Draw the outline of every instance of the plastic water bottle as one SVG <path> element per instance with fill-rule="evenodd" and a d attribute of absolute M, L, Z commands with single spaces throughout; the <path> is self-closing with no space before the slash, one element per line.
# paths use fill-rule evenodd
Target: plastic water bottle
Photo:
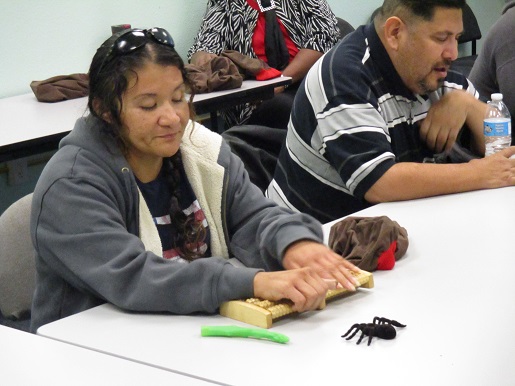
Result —
<path fill-rule="evenodd" d="M 503 95 L 500 93 L 495 93 L 491 95 L 491 102 L 489 100 L 486 115 L 484 121 L 484 133 L 486 150 L 485 151 L 485 156 L 488 156 L 494 153 L 502 150 L 510 146 L 511 142 L 511 117 L 508 108 L 503 102 Z"/>

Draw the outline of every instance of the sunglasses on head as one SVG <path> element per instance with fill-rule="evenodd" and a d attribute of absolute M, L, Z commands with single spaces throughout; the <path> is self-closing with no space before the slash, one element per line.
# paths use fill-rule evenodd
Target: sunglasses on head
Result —
<path fill-rule="evenodd" d="M 100 73 L 105 64 L 109 62 L 114 57 L 128 54 L 143 47 L 148 43 L 150 38 L 159 43 L 174 48 L 174 41 L 171 35 L 163 28 L 154 27 L 149 29 L 133 29 L 123 33 L 113 43 L 99 68 L 98 73 Z"/>

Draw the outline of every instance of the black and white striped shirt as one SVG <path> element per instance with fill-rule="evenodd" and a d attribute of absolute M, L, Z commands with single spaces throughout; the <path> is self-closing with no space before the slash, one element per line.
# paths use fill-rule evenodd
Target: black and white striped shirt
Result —
<path fill-rule="evenodd" d="M 440 89 L 426 96 L 415 95 L 404 86 L 372 24 L 360 27 L 320 59 L 311 69 L 298 90 L 292 111 L 286 142 L 281 151 L 274 178 L 266 192 L 267 196 L 282 205 L 312 215 L 324 223 L 371 206 L 363 199 L 366 192 L 395 162 L 421 162 L 435 156 L 419 138 L 419 123 L 426 117 L 429 107 L 445 93 L 455 89 L 464 89 L 478 97 L 477 92 L 464 76 L 451 71 Z"/>
<path fill-rule="evenodd" d="M 223 50 L 233 50 L 257 59 L 252 47 L 252 38 L 259 14 L 259 12 L 251 7 L 246 0 L 209 0 L 200 28 L 192 46 L 188 52 L 188 60 L 196 51 L 203 51 L 219 55 Z M 285 27 L 293 43 L 300 49 L 306 48 L 326 53 L 338 40 L 338 31 L 336 17 L 325 0 L 275 0 L 277 16 Z M 244 123 L 251 115 L 253 108 L 248 105 L 243 105 L 225 112 L 226 120 L 230 126 Z"/>

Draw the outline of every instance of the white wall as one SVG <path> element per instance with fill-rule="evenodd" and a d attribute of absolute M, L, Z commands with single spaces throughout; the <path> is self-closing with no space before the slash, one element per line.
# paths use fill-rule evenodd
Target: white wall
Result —
<path fill-rule="evenodd" d="M 366 22 L 370 14 L 383 3 L 383 0 L 367 0 L 363 1 L 347 0 L 327 0 L 335 14 L 347 20 L 355 27 Z M 492 24 L 498 19 L 505 4 L 509 0 L 467 0 L 467 2 L 475 14 L 482 32 L 483 36 L 485 36 Z M 481 40 L 476 43 L 478 51 L 482 46 Z M 470 45 L 467 45 L 464 50 L 470 50 Z M 465 51 L 464 54 L 468 55 L 470 52 Z"/>
<path fill-rule="evenodd" d="M 129 0 L 0 0 L 0 24 L 4 31 L 0 40 L 0 97 L 16 95 L 31 92 L 29 85 L 32 80 L 42 80 L 57 75 L 87 72 L 91 60 L 97 48 L 111 34 L 110 25 L 127 23 L 135 27 L 147 27 L 158 26 L 166 28 L 175 39 L 178 51 L 183 57 L 192 42 L 207 3 L 203 0 L 156 0 L 152 2 Z"/>
<path fill-rule="evenodd" d="M 0 21 L 3 31 L 0 41 L 0 98 L 32 92 L 29 85 L 32 80 L 42 80 L 58 75 L 87 72 L 91 60 L 97 47 L 111 34 L 110 25 L 128 23 L 135 27 L 147 27 L 158 26 L 166 28 L 174 37 L 179 54 L 184 58 L 200 24 L 207 0 L 155 0 L 151 2 L 131 0 L 0 0 Z M 29 167 L 29 181 L 20 186 L 10 186 L 7 182 L 6 164 L 0 164 L 0 214 L 19 197 L 33 190 L 44 161 L 37 161 L 38 157 L 29 159 L 35 164 Z M 336 15 L 346 20 L 355 27 L 365 23 L 374 9 L 382 4 L 382 0 L 327 0 Z M 468 0 L 478 19 L 484 35 L 499 16 L 505 0 Z M 0 134 L 9 128 L 4 125 L 0 116 Z M 481 40 L 477 45 L 480 50 Z"/>
<path fill-rule="evenodd" d="M 121 0 L 0 0 L 0 24 L 4 31 L 0 40 L 0 98 L 31 92 L 29 85 L 32 80 L 43 80 L 56 75 L 87 72 L 90 61 L 96 49 L 110 34 L 110 25 L 126 23 L 139 27 L 161 26 L 170 31 L 176 41 L 178 52 L 184 57 L 192 42 L 205 9 L 206 0 L 157 0 L 151 1 Z M 345 19 L 355 27 L 366 22 L 372 11 L 382 4 L 382 0 L 327 0 L 336 14 Z M 468 2 L 477 15 L 484 34 L 498 17 L 505 0 L 469 0 Z"/>

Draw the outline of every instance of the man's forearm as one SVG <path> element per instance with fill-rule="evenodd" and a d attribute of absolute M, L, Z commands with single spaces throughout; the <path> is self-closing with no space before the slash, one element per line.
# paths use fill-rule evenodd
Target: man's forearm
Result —
<path fill-rule="evenodd" d="M 369 189 L 364 198 L 369 202 L 375 203 L 406 200 L 474 190 L 483 188 L 478 170 L 469 163 L 459 164 L 430 164 L 407 162 L 402 162 L 394 165 Z"/>

